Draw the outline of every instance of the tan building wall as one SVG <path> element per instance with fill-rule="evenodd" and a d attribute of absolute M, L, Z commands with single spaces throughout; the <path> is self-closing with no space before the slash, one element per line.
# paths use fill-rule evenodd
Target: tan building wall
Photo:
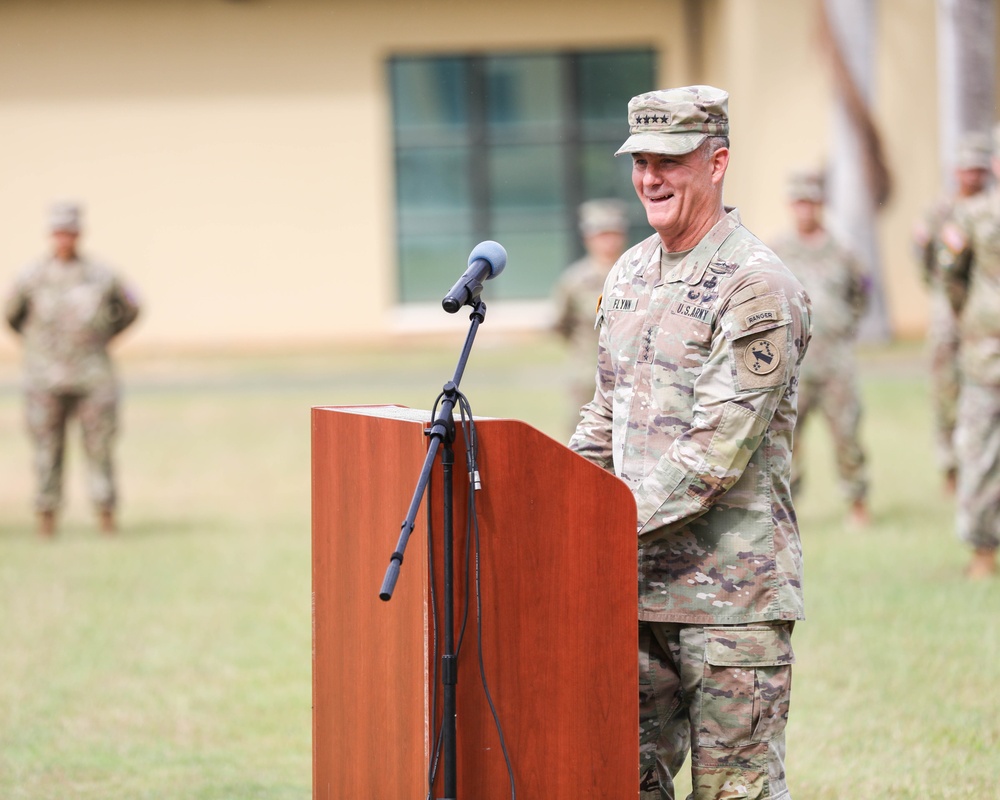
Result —
<path fill-rule="evenodd" d="M 815 0 L 665 0 L 652 12 L 648 3 L 510 0 L 502 4 L 457 4 L 444 1 L 373 0 L 365 4 L 314 0 L 175 0 L 169 3 L 138 0 L 6 0 L 0 7 L 0 282 L 9 283 L 19 266 L 44 248 L 43 210 L 52 197 L 79 197 L 88 207 L 85 249 L 119 266 L 139 287 L 147 312 L 128 343 L 131 348 L 291 346 L 379 337 L 399 327 L 395 306 L 392 151 L 385 60 L 396 53 L 652 46 L 661 53 L 661 84 L 711 82 L 731 90 L 734 151 L 726 201 L 740 205 L 747 225 L 764 238 L 784 225 L 783 181 L 787 168 L 817 161 L 826 153 L 830 84 L 815 35 Z M 924 299 L 908 254 L 908 227 L 938 186 L 934 116 L 933 3 L 892 0 L 882 3 L 878 115 L 897 177 L 897 192 L 881 223 L 894 326 L 901 334 L 919 333 L 925 316 Z M 506 311 L 491 304 L 491 324 L 502 324 Z M 15 340 L 4 335 L 0 352 L 13 352 Z M 927 86 L 915 103 L 914 86 Z"/>

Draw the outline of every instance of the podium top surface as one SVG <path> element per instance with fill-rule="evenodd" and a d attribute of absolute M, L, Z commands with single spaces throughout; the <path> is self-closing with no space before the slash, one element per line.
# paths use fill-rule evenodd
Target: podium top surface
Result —
<path fill-rule="evenodd" d="M 329 411 L 398 420 L 409 422 L 428 423 L 432 422 L 431 411 L 424 409 L 417 409 L 396 405 L 361 405 L 357 406 L 316 406 L 313 410 Z M 497 418 L 474 415 L 473 419 L 477 421 L 482 420 L 491 420 Z M 460 412 L 456 411 L 453 415 L 456 420 L 461 418 Z"/>

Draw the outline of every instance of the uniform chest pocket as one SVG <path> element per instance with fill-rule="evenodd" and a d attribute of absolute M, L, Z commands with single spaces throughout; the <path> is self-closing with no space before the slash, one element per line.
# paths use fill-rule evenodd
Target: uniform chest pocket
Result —
<path fill-rule="evenodd" d="M 711 353 L 713 327 L 710 323 L 711 316 L 704 319 L 674 310 L 679 304 L 675 303 L 670 309 L 668 322 L 655 331 L 651 351 L 651 379 L 653 396 L 658 408 L 673 414 L 689 409 L 693 400 L 691 388 Z M 711 313 L 711 308 L 704 311 Z"/>
<path fill-rule="evenodd" d="M 730 364 L 738 391 L 751 391 L 783 385 L 786 381 L 791 353 L 791 320 L 786 310 L 782 297 L 778 295 L 762 295 L 732 308 L 726 314 L 723 321 L 723 332 L 729 344 Z"/>

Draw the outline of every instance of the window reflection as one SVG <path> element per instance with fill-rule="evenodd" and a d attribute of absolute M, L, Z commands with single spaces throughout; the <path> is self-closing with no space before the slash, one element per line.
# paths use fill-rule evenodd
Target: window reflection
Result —
<path fill-rule="evenodd" d="M 389 66 L 393 115 L 400 303 L 438 301 L 475 244 L 486 239 L 498 240 L 508 251 L 510 268 L 490 293 L 495 297 L 526 299 L 546 297 L 562 269 L 581 254 L 575 210 L 586 198 L 618 196 L 631 201 L 630 162 L 611 157 L 628 133 L 625 114 L 629 97 L 652 88 L 656 62 L 650 49 L 624 51 L 505 53 L 470 56 L 410 56 L 391 59 Z M 636 213 L 633 241 L 649 235 L 638 204 L 629 203 Z"/>

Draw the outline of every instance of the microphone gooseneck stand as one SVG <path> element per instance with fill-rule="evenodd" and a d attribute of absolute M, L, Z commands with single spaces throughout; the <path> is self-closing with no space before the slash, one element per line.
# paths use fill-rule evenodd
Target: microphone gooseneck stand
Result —
<path fill-rule="evenodd" d="M 399 574 L 409 537 L 414 528 L 415 518 L 427 486 L 438 451 L 442 450 L 443 490 L 442 496 L 443 538 L 443 651 L 441 657 L 441 676 L 443 707 L 442 730 L 442 754 L 444 765 L 444 800 L 457 800 L 457 743 L 456 728 L 457 658 L 454 649 L 453 545 L 453 477 L 455 428 L 454 410 L 459 394 L 458 389 L 479 327 L 485 319 L 486 306 L 477 293 L 469 300 L 476 303 L 470 316 L 471 324 L 453 378 L 444 385 L 438 412 L 426 434 L 431 440 L 412 500 L 402 526 L 396 549 L 391 555 L 379 596 L 384 602 L 391 599 Z"/>

